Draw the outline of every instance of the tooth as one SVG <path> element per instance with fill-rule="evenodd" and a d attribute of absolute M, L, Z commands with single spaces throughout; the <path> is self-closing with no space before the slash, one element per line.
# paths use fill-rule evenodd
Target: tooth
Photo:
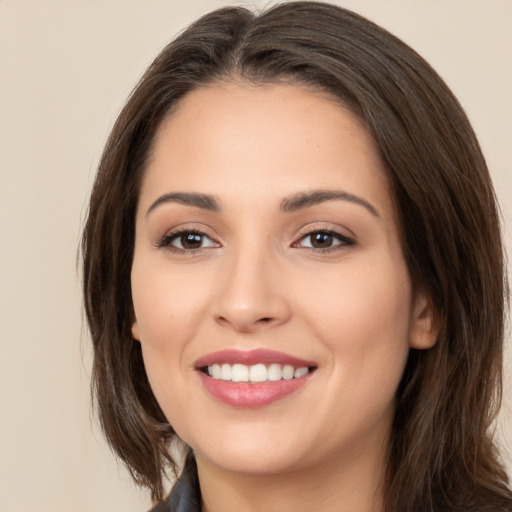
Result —
<path fill-rule="evenodd" d="M 308 367 L 303 367 L 295 369 L 294 374 L 294 378 L 299 378 L 304 376 L 308 374 L 309 370 Z"/>
<path fill-rule="evenodd" d="M 231 373 L 231 380 L 234 382 L 248 382 L 249 380 L 249 367 L 245 365 L 239 364 L 235 364 L 232 366 Z"/>
<path fill-rule="evenodd" d="M 220 379 L 227 381 L 230 381 L 232 376 L 232 372 L 231 365 L 226 363 L 221 365 L 221 372 Z"/>
<path fill-rule="evenodd" d="M 210 375 L 215 379 L 220 379 L 221 377 L 221 367 L 219 364 L 215 364 L 210 367 L 209 366 L 209 371 Z M 211 373 L 210 373 L 210 369 L 211 367 Z"/>
<path fill-rule="evenodd" d="M 289 365 L 285 365 L 283 368 L 282 374 L 282 378 L 286 380 L 290 380 L 293 379 L 294 374 L 294 370 L 293 366 Z"/>
<path fill-rule="evenodd" d="M 207 372 L 212 378 L 236 382 L 254 382 L 277 381 L 282 379 L 286 380 L 290 380 L 294 378 L 301 378 L 309 373 L 309 367 L 304 367 L 295 368 L 291 365 L 282 366 L 278 364 L 272 364 L 267 367 L 263 364 L 259 363 L 250 367 L 242 364 L 236 364 L 232 365 L 225 363 L 223 364 L 214 364 L 207 367 Z"/>
<path fill-rule="evenodd" d="M 282 376 L 282 370 L 280 365 L 278 364 L 272 364 L 268 367 L 267 374 L 267 379 L 270 381 L 276 381 L 281 380 Z"/>
<path fill-rule="evenodd" d="M 267 381 L 267 369 L 265 365 L 263 364 L 258 364 L 251 366 L 249 370 L 249 381 L 252 382 L 262 382 Z"/>

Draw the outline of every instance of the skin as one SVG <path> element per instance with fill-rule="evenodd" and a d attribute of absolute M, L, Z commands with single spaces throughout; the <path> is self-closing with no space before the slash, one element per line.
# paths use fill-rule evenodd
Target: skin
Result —
<path fill-rule="evenodd" d="M 389 183 L 371 136 L 352 113 L 325 95 L 294 85 L 251 86 L 243 84 L 219 84 L 191 92 L 159 129 L 142 185 L 136 220 L 136 239 L 132 275 L 134 311 L 133 336 L 141 342 L 146 369 L 154 394 L 178 435 L 195 450 L 205 511 L 361 511 L 380 510 L 387 450 L 394 409 L 394 397 L 411 346 L 422 350 L 434 345 L 436 334 L 428 298 L 413 289 L 403 255 Z M 233 408 L 216 400 L 204 389 L 194 364 L 200 357 L 226 348 L 275 350 L 315 362 L 317 368 L 306 384 L 296 392 L 263 408 L 248 409 Z M 283 200 L 316 190 L 345 192 L 353 200 L 334 199 L 287 212 L 282 210 Z M 218 201 L 218 212 L 167 200 L 153 206 L 163 195 L 175 192 L 209 194 Z M 199 249 L 183 250 L 179 237 L 167 244 L 177 228 L 200 231 Z M 330 247 L 315 250 L 311 234 L 323 229 L 336 232 Z"/>

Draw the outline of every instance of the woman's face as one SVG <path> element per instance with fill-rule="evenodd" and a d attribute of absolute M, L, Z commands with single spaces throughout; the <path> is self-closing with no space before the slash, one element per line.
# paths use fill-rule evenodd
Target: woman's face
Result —
<path fill-rule="evenodd" d="M 272 473 L 310 467 L 330 460 L 369 459 L 385 450 L 394 410 L 394 398 L 410 346 L 423 349 L 433 344 L 427 301 L 414 293 L 403 256 L 388 179 L 371 137 L 353 114 L 325 96 L 292 85 L 250 86 L 232 84 L 201 88 L 189 94 L 159 129 L 141 189 L 136 221 L 136 238 L 132 277 L 134 311 L 133 336 L 141 342 L 145 366 L 154 394 L 177 434 L 195 450 L 198 464 L 212 464 L 235 472 Z"/>

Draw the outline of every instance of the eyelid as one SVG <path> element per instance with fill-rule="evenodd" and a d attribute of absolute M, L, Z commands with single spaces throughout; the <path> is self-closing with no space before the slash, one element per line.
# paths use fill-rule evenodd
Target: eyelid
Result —
<path fill-rule="evenodd" d="M 306 228 L 300 232 L 298 236 L 292 244 L 292 247 L 297 248 L 301 248 L 317 252 L 327 252 L 339 250 L 356 245 L 356 237 L 352 234 L 349 236 L 343 233 L 340 229 L 324 226 L 316 226 L 312 227 Z M 341 242 L 326 248 L 317 248 L 310 246 L 300 246 L 301 242 L 309 236 L 319 233 L 331 235 Z"/>
<path fill-rule="evenodd" d="M 168 231 L 153 244 L 157 249 L 166 249 L 174 252 L 183 253 L 196 253 L 206 249 L 222 247 L 222 245 L 219 241 L 205 230 L 190 226 L 179 226 Z M 213 243 L 210 246 L 191 249 L 175 247 L 171 245 L 172 242 L 184 234 L 196 234 L 208 239 Z"/>

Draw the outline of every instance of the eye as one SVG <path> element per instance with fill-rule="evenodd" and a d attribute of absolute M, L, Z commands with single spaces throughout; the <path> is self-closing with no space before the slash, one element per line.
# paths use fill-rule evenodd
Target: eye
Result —
<path fill-rule="evenodd" d="M 303 235 L 297 243 L 293 244 L 293 247 L 300 247 L 309 248 L 322 251 L 323 250 L 327 250 L 343 246 L 352 246 L 355 244 L 354 240 L 334 231 L 326 230 L 317 230 Z"/>
<path fill-rule="evenodd" d="M 190 230 L 185 230 L 165 235 L 158 244 L 158 248 L 166 247 L 178 251 L 195 251 L 212 247 L 220 247 L 219 243 L 214 241 L 208 236 L 202 232 Z"/>

